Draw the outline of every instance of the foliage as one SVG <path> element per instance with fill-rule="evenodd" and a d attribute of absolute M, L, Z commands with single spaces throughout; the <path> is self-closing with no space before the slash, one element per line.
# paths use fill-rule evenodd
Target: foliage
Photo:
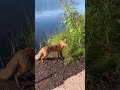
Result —
<path fill-rule="evenodd" d="M 120 42 L 119 44 L 120 37 L 120 33 L 118 28 L 120 24 L 119 21 L 118 23 L 119 18 L 118 16 L 120 12 L 119 8 L 117 9 L 114 7 L 116 6 L 118 2 L 113 0 L 107 0 L 103 1 L 99 0 L 95 0 L 94 2 L 90 1 L 87 1 L 86 6 L 86 43 L 85 41 L 86 49 L 86 72 L 87 76 L 86 80 L 87 84 L 87 89 L 94 90 L 98 90 L 99 89 L 95 89 L 95 83 L 96 81 L 100 81 L 100 77 L 105 77 L 106 74 L 111 73 L 118 71 L 120 67 L 117 65 L 120 65 L 119 59 L 120 47 Z M 107 82 L 108 84 L 109 86 L 109 82 Z M 91 88 L 92 86 L 92 89 Z"/>
<path fill-rule="evenodd" d="M 32 25 L 34 25 L 32 21 L 33 21 L 33 19 L 28 17 L 27 18 L 27 22 L 24 27 L 24 25 L 15 25 L 15 27 L 13 27 L 13 30 L 10 30 L 9 35 L 8 41 L 9 45 L 9 50 L 8 51 L 10 55 L 9 56 L 9 57 L 13 57 L 16 52 L 22 49 L 24 49 L 30 47 L 34 47 L 34 26 Z M 25 28 L 27 25 L 27 29 Z"/>
<path fill-rule="evenodd" d="M 85 16 L 80 14 L 77 10 L 76 8 L 77 6 L 75 2 L 65 2 L 61 1 L 62 4 L 64 8 L 64 13 L 62 14 L 64 17 L 64 19 L 62 23 L 66 25 L 64 30 L 58 34 L 53 36 L 52 37 L 52 38 L 48 40 L 48 44 L 53 45 L 53 44 L 57 44 L 60 40 L 62 40 L 66 38 L 68 42 L 68 46 L 64 48 L 63 53 L 66 61 L 67 60 L 69 62 L 74 60 L 74 59 L 78 57 L 83 56 L 84 52 L 84 48 L 85 34 Z"/>

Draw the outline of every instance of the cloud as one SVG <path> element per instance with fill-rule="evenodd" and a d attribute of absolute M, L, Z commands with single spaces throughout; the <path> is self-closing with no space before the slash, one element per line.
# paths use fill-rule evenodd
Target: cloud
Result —
<path fill-rule="evenodd" d="M 36 19 L 38 17 L 46 17 L 53 16 L 57 16 L 64 11 L 61 9 L 57 10 L 46 11 L 40 12 L 36 11 L 35 14 Z"/>
<path fill-rule="evenodd" d="M 52 16 L 53 17 L 57 16 L 63 12 L 63 9 L 61 8 L 59 9 L 54 10 L 56 9 L 53 10 L 46 10 L 41 12 L 36 10 L 35 11 L 35 18 L 48 17 Z M 81 14 L 85 14 L 85 2 L 84 1 L 78 5 L 78 10 Z"/>

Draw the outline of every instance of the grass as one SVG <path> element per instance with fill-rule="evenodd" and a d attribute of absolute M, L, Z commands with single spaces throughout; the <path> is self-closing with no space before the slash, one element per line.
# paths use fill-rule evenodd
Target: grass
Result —
<path fill-rule="evenodd" d="M 63 4 L 64 9 L 64 13 L 62 14 L 63 16 L 61 17 L 64 17 L 63 22 L 62 20 L 61 24 L 65 25 L 65 28 L 61 29 L 60 32 L 54 35 L 52 35 L 48 37 L 47 36 L 47 41 L 40 42 L 40 47 L 42 46 L 49 45 L 47 46 L 58 44 L 60 41 L 61 40 L 67 39 L 68 45 L 69 46 L 64 47 L 63 52 L 62 50 L 63 54 L 63 57 L 64 55 L 65 59 L 64 61 L 69 63 L 70 62 L 78 60 L 79 57 L 85 56 L 85 43 L 84 45 L 85 39 L 85 15 L 81 15 L 80 12 L 77 11 L 75 2 L 65 2 L 61 1 L 62 6 Z"/>
<path fill-rule="evenodd" d="M 74 61 L 78 58 L 85 55 L 85 47 L 84 43 L 85 39 L 85 16 L 80 14 L 76 9 L 75 7 L 76 7 L 75 3 L 73 2 L 61 2 L 64 8 L 64 14 L 63 12 L 64 18 L 63 23 L 65 26 L 66 27 L 62 30 L 61 31 L 61 32 L 56 35 L 54 35 L 48 39 L 48 45 L 54 45 L 59 43 L 61 39 L 62 40 L 67 39 L 68 45 L 69 46 L 66 46 L 63 50 L 63 54 L 65 58 L 65 62 L 69 62 Z"/>
<path fill-rule="evenodd" d="M 85 43 L 84 45 L 85 39 L 85 15 L 81 15 L 80 12 L 77 11 L 75 2 L 65 2 L 61 1 L 62 6 L 63 4 L 64 9 L 64 13 L 60 15 L 63 15 L 64 19 L 61 20 L 64 20 L 60 23 L 65 26 L 65 27 L 60 30 L 59 29 L 59 34 L 57 31 L 57 33 L 53 35 L 53 33 L 50 37 L 50 35 L 45 36 L 45 38 L 40 41 L 36 42 L 36 44 L 39 44 L 39 48 L 38 50 L 38 46 L 35 51 L 37 52 L 42 47 L 48 45 L 48 46 L 58 44 L 60 41 L 61 40 L 67 39 L 68 45 L 68 46 L 64 48 L 62 52 L 63 52 L 63 55 L 65 59 L 64 61 L 66 62 L 70 62 L 78 60 L 78 58 L 83 57 L 81 56 L 85 56 Z"/>
<path fill-rule="evenodd" d="M 101 2 L 96 0 L 94 3 L 90 1 L 89 0 L 86 4 L 86 11 L 87 9 L 86 15 L 87 19 L 86 20 L 86 43 L 85 41 L 86 47 L 86 83 L 86 88 L 90 90 L 98 90 L 103 89 L 101 90 L 106 90 L 112 88 L 114 88 L 113 87 L 111 83 L 112 81 L 113 85 L 117 84 L 118 83 L 117 80 L 115 80 L 114 76 L 116 76 L 119 80 L 120 76 L 118 74 L 120 67 L 119 68 L 120 62 L 120 45 L 119 40 L 118 42 L 120 36 L 118 28 L 119 24 L 120 25 L 117 21 L 118 16 L 117 18 L 118 13 L 116 13 L 117 8 L 116 10 L 114 7 L 116 5 L 116 1 L 110 0 Z M 115 82 L 113 83 L 113 82 L 107 75 L 111 77 Z M 114 90 L 118 90 L 116 89 L 111 89 Z M 101 88 L 99 89 L 97 88 Z M 115 3 L 112 3 L 113 2 Z M 103 83 L 104 82 L 106 83 Z"/>
<path fill-rule="evenodd" d="M 64 40 L 66 38 L 68 43 L 68 47 L 67 45 L 63 50 L 63 54 L 65 58 L 65 60 L 71 61 L 78 57 L 85 55 L 84 54 L 84 50 L 85 50 L 84 46 L 81 45 L 84 45 L 79 43 L 79 39 L 77 39 L 81 37 L 79 37 L 79 33 L 74 33 L 76 34 L 69 33 L 69 31 L 64 31 L 66 30 L 63 31 L 60 33 L 54 36 L 50 39 L 48 39 L 48 45 L 53 45 L 58 44 L 60 40 Z M 77 37 L 73 39 L 73 38 L 70 37 Z"/>
<path fill-rule="evenodd" d="M 11 26 L 12 28 L 12 30 L 8 30 L 8 34 L 7 41 L 8 46 L 6 50 L 7 50 L 6 53 L 8 53 L 4 56 L 0 56 L 3 58 L 0 60 L 3 68 L 3 63 L 4 65 L 8 63 L 9 61 L 16 53 L 17 52 L 20 50 L 30 47 L 34 47 L 34 25 L 32 21 L 34 19 L 29 18 L 29 16 L 27 18 L 27 22 L 26 25 L 25 23 L 26 27 L 23 25 L 22 24 L 20 25 L 15 24 Z M 28 20 L 29 19 L 29 22 Z"/>

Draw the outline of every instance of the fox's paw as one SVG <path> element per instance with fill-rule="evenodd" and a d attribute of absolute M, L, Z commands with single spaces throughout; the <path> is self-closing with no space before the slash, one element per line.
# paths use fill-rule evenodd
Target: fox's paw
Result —
<path fill-rule="evenodd" d="M 43 64 L 46 64 L 48 62 L 44 61 Z"/>
<path fill-rule="evenodd" d="M 44 65 L 46 63 L 43 59 L 42 62 Z"/>
<path fill-rule="evenodd" d="M 62 57 L 59 59 L 64 60 L 64 58 Z"/>
<path fill-rule="evenodd" d="M 64 58 L 62 57 L 58 57 L 59 60 L 64 60 Z"/>
<path fill-rule="evenodd" d="M 44 63 L 44 60 L 42 60 L 42 63 Z"/>

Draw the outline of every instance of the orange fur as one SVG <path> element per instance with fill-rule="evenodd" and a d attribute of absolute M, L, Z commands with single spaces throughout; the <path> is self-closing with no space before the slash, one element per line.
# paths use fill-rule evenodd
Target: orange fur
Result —
<path fill-rule="evenodd" d="M 47 58 L 47 55 L 48 57 L 49 53 L 54 52 L 58 52 L 58 54 L 61 53 L 61 52 L 65 45 L 66 47 L 67 43 L 67 40 L 66 39 L 62 41 L 61 40 L 59 44 L 50 46 L 46 46 L 44 47 L 39 51 L 37 55 L 35 55 L 35 60 L 37 60 L 41 59 L 42 61 Z M 61 56 L 62 58 L 62 55 Z"/>
<path fill-rule="evenodd" d="M 34 57 L 35 53 L 34 48 L 27 48 L 23 50 L 21 50 L 14 55 L 12 59 L 7 63 L 9 64 L 7 64 L 5 69 L 1 69 L 0 72 L 0 79 L 5 79 L 5 80 L 10 78 L 10 77 L 14 76 L 15 79 L 18 86 L 20 87 L 18 80 L 19 78 L 20 77 L 25 74 L 33 68 L 34 61 Z"/>

